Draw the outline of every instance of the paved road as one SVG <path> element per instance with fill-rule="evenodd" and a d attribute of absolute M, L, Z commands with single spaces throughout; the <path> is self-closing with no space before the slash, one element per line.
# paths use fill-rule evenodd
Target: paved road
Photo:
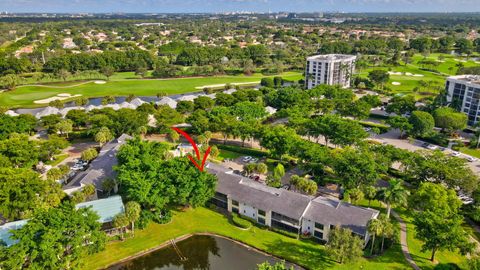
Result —
<path fill-rule="evenodd" d="M 409 251 L 407 240 L 407 229 L 406 225 L 404 221 L 393 209 L 391 213 L 394 218 L 398 220 L 400 225 L 400 238 L 402 253 L 404 254 L 405 258 L 412 268 L 416 270 L 420 270 L 420 269 L 413 259 Z"/>
<path fill-rule="evenodd" d="M 385 142 L 398 148 L 408 150 L 410 151 L 425 150 L 421 145 L 423 142 L 417 140 L 412 143 L 410 141 L 403 139 L 399 139 L 400 132 L 397 130 L 391 130 L 388 132 L 383 134 L 377 135 L 372 139 L 376 140 L 380 142 Z M 480 175 L 480 161 L 473 162 L 468 162 L 469 166 L 473 172 Z M 451 150 L 448 149 L 444 151 L 447 154 L 451 153 Z M 459 157 L 466 157 L 463 154 Z"/>

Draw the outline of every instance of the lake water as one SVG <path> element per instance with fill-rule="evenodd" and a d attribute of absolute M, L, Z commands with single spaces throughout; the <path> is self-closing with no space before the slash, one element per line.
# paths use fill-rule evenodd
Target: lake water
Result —
<path fill-rule="evenodd" d="M 182 256 L 188 259 L 182 260 L 176 250 L 170 244 L 169 246 L 123 263 L 107 268 L 110 270 L 175 270 L 179 269 L 192 270 L 200 269 L 205 270 L 255 270 L 257 265 L 267 261 L 274 263 L 280 260 L 257 252 L 244 246 L 223 238 L 211 236 L 198 235 L 176 243 L 177 246 Z"/>

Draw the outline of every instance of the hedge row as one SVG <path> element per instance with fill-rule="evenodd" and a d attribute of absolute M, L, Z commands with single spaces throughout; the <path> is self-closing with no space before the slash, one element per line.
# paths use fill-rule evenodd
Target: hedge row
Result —
<path fill-rule="evenodd" d="M 237 226 L 241 228 L 247 229 L 251 227 L 252 225 L 252 223 L 248 220 L 244 219 L 237 214 L 233 213 L 232 216 L 232 222 Z"/>

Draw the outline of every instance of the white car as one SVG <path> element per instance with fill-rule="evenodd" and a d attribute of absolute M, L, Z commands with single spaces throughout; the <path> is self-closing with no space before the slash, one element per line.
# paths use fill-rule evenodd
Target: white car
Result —
<path fill-rule="evenodd" d="M 253 158 L 248 162 L 251 163 L 257 163 L 259 159 L 257 158 Z"/>
<path fill-rule="evenodd" d="M 469 162 L 473 162 L 477 161 L 477 159 L 473 157 L 469 156 L 466 157 L 466 158 Z"/>
<path fill-rule="evenodd" d="M 247 162 L 251 160 L 253 158 L 250 156 L 247 156 L 243 157 L 242 161 L 243 159 L 243 162 Z"/>
<path fill-rule="evenodd" d="M 450 155 L 455 157 L 459 157 L 461 154 L 459 152 L 455 151 L 453 151 Z"/>
<path fill-rule="evenodd" d="M 431 150 L 435 150 L 439 148 L 438 147 L 434 145 L 429 144 L 427 147 L 427 148 Z"/>

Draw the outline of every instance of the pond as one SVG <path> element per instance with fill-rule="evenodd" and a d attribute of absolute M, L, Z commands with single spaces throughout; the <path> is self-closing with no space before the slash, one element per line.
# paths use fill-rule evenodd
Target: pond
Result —
<path fill-rule="evenodd" d="M 179 253 L 172 245 L 120 264 L 107 268 L 110 270 L 175 270 L 179 269 L 192 270 L 198 269 L 221 270 L 255 270 L 257 265 L 267 261 L 274 263 L 279 261 L 279 259 L 266 255 L 234 242 L 220 237 L 201 235 L 197 235 L 176 243 Z M 292 266 L 290 263 L 286 265 Z M 302 269 L 298 267 L 294 269 Z"/>

